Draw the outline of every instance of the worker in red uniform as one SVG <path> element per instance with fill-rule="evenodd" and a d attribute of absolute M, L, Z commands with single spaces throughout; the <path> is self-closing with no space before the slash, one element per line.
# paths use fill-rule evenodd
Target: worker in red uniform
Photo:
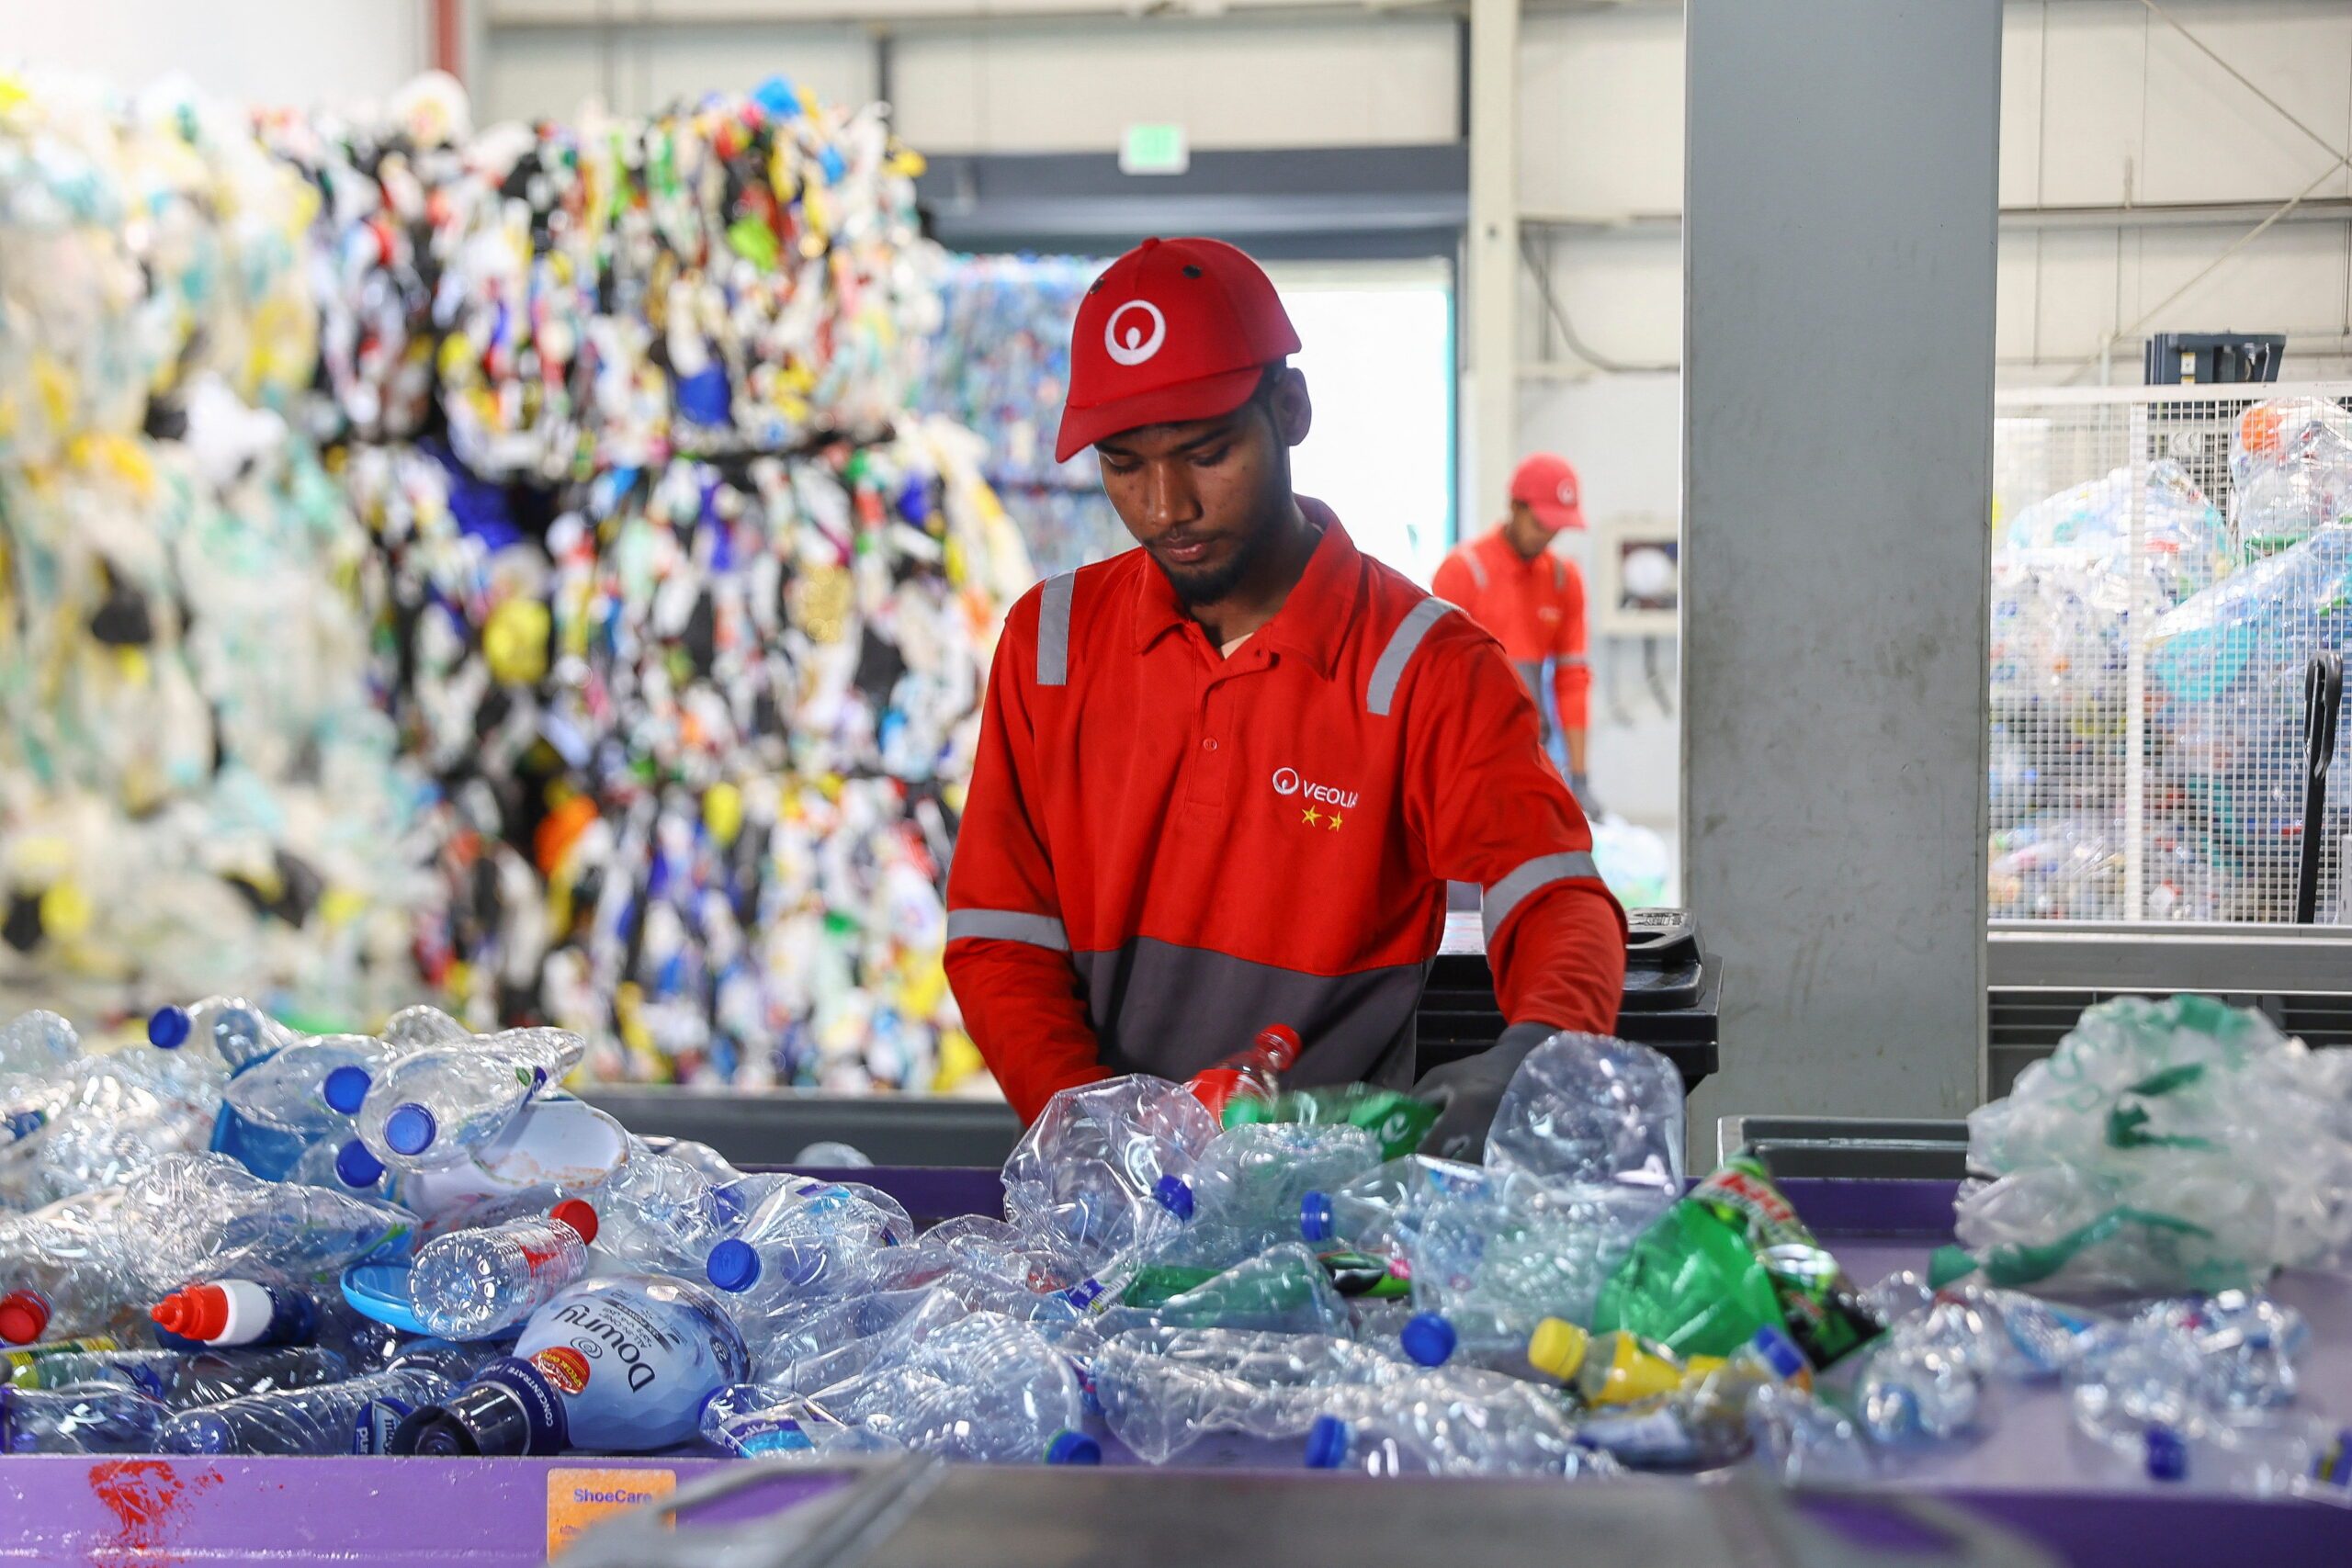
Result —
<path fill-rule="evenodd" d="M 1504 1085 L 1528 1051 L 1555 1030 L 1611 1031 L 1625 967 L 1623 913 L 1596 874 L 1586 819 L 1542 751 L 1535 709 L 1498 645 L 1465 615 L 1359 551 L 1329 508 L 1293 493 L 1289 455 L 1311 426 L 1309 389 L 1286 359 L 1300 344 L 1271 282 L 1244 253 L 1216 241 L 1150 241 L 1114 263 L 1080 301 L 1057 459 L 1093 446 L 1106 491 L 1140 548 L 1046 581 L 1013 605 L 999 643 L 948 887 L 946 967 L 968 1030 L 1017 1112 L 1032 1121 L 1056 1091 L 1123 1072 L 1186 1079 L 1244 1046 L 1266 1024 L 1290 1024 L 1306 1042 L 1291 1083 L 1413 1082 L 1416 1003 L 1440 940 L 1448 878 L 1482 888 L 1486 940 L 1507 1029 L 1491 1050 L 1429 1073 L 1415 1086 L 1447 1103 L 1425 1147 L 1475 1156 Z"/>
<path fill-rule="evenodd" d="M 1597 809 L 1588 784 L 1589 689 L 1585 590 L 1579 568 L 1549 550 L 1552 541 L 1562 530 L 1585 528 L 1577 472 L 1564 458 L 1547 454 L 1528 457 L 1515 470 L 1510 490 L 1510 513 L 1500 525 L 1455 547 L 1442 563 L 1431 584 L 1437 596 L 1456 605 L 1497 637 L 1541 708 L 1544 665 L 1551 664 L 1553 694 L 1565 739 L 1572 793 L 1589 812 Z"/>

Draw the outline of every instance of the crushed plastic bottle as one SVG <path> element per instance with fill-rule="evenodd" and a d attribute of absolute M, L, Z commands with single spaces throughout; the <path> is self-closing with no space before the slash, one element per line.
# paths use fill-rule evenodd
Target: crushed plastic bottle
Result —
<path fill-rule="evenodd" d="M 1498 1377 L 1487 1382 L 1455 1374 L 1399 1385 L 1374 1397 L 1333 1395 L 1341 1409 L 1318 1416 L 1306 1437 L 1303 1461 L 1312 1470 L 1352 1469 L 1374 1476 L 1429 1474 L 1542 1476 L 1572 1479 L 1616 1474 L 1621 1467 L 1606 1453 L 1579 1442 L 1575 1426 L 1556 1406 L 1544 1402 L 1525 1384 Z"/>
<path fill-rule="evenodd" d="M 585 1043 L 578 1035 L 557 1029 L 518 1029 L 465 1043 L 418 1048 L 374 1076 L 358 1115 L 358 1134 L 379 1160 L 395 1170 L 428 1170 L 452 1166 L 499 1136 L 537 1092 L 560 1081 L 585 1055 Z"/>
<path fill-rule="evenodd" d="M 1656 1193 L 1659 1211 L 1682 1193 L 1685 1171 L 1685 1112 L 1683 1079 L 1672 1062 L 1651 1047 L 1604 1036 L 1563 1032 L 1531 1051 L 1505 1089 L 1487 1136 L 1485 1164 L 1497 1170 L 1521 1172 L 1553 1186 L 1626 1186 Z"/>
<path fill-rule="evenodd" d="M 158 1432 L 170 1413 L 163 1404 L 134 1389 L 107 1384 L 82 1384 L 48 1391 L 36 1391 L 0 1385 L 0 1454 L 112 1454 L 153 1451 Z"/>
<path fill-rule="evenodd" d="M 1354 1386 L 1383 1388 L 1408 1382 L 1419 1370 L 1369 1345 L 1337 1337 L 1162 1327 L 1123 1332 L 1104 1343 L 1091 1360 L 1094 1387 L 1109 1428 L 1126 1448 L 1149 1463 L 1162 1464 L 1207 1436 L 1228 1432 L 1267 1439 L 1299 1437 L 1325 1411 L 1324 1396 L 1329 1390 Z"/>
<path fill-rule="evenodd" d="M 994 1313 L 970 1313 L 912 1343 L 900 1357 L 874 1365 L 845 1393 L 816 1402 L 847 1428 L 953 1459 L 1001 1462 L 1100 1463 L 1100 1445 L 1082 1432 L 1085 1413 L 1079 1379 L 1068 1358 L 1028 1325 Z"/>
<path fill-rule="evenodd" d="M 141 1277 L 120 1239 L 121 1189 L 102 1187 L 25 1214 L 0 1214 L 0 1342 L 25 1346 L 45 1338 L 97 1333 L 137 1326 Z"/>
<path fill-rule="evenodd" d="M 1212 1143 L 1188 1176 L 1177 1177 L 1158 1196 L 1183 1223 L 1182 1229 L 1152 1251 L 1154 1261 L 1227 1268 L 1298 1236 L 1303 1201 L 1307 1193 L 1339 1188 L 1376 1167 L 1380 1148 L 1372 1134 L 1353 1126 L 1270 1122 L 1231 1126 Z"/>
<path fill-rule="evenodd" d="M 598 1212 L 582 1200 L 567 1200 L 541 1218 L 512 1221 L 497 1226 L 452 1232 L 429 1242 L 418 1251 L 410 1273 L 410 1293 L 419 1322 L 433 1335 L 460 1342 L 491 1338 L 525 1321 L 557 1292 L 587 1272 L 590 1247 L 598 1237 Z"/>
<path fill-rule="evenodd" d="M 333 1383 L 249 1394 L 174 1414 L 156 1434 L 154 1448 L 163 1453 L 233 1455 L 327 1456 L 362 1451 L 377 1404 L 423 1407 L 454 1389 L 457 1372 L 451 1364 L 430 1355 L 417 1355 L 386 1370 Z"/>
<path fill-rule="evenodd" d="M 224 1104 L 248 1122 L 268 1129 L 313 1139 L 348 1132 L 360 1103 L 343 1091 L 354 1072 L 371 1078 L 396 1056 L 399 1049 L 372 1035 L 339 1034 L 298 1039 L 233 1077 L 224 1093 Z"/>
<path fill-rule="evenodd" d="M 268 1284 L 301 1284 L 327 1277 L 354 1262 L 407 1245 L 415 1228 L 415 1216 L 395 1205 L 320 1187 L 275 1183 L 256 1178 L 232 1160 L 217 1155 L 168 1156 L 125 1187 L 113 1224 L 126 1264 L 150 1292 L 162 1292 L 193 1280 L 234 1277 Z"/>
<path fill-rule="evenodd" d="M 1004 1167 L 1006 1217 L 1034 1247 L 1055 1261 L 1068 1283 L 1075 1286 L 1155 1246 L 1181 1224 L 1162 1197 L 1188 1176 L 1219 1133 L 1213 1116 L 1185 1087 L 1146 1077 L 1128 1076 L 1057 1093 L 1028 1129 Z"/>
<path fill-rule="evenodd" d="M 1159 1323 L 1178 1327 L 1279 1332 L 1339 1337 L 1348 1333 L 1351 1314 L 1318 1258 L 1301 1243 L 1293 1242 L 1257 1255 L 1150 1308 L 1149 1316 Z"/>
<path fill-rule="evenodd" d="M 317 1339 L 326 1313 L 319 1297 L 304 1292 L 245 1280 L 224 1279 L 187 1286 L 163 1298 L 148 1313 L 160 1335 L 214 1348 L 311 1344 Z"/>
<path fill-rule="evenodd" d="M 1246 1100 L 1266 1104 L 1278 1096 L 1282 1077 L 1290 1071 L 1304 1048 L 1298 1034 L 1288 1026 L 1277 1023 L 1262 1029 L 1244 1049 L 1194 1076 L 1189 1087 L 1221 1122 L 1238 1101 Z"/>
<path fill-rule="evenodd" d="M 1459 1352 L 1483 1364 L 1518 1370 L 1533 1330 L 1546 1317 L 1591 1325 L 1597 1299 L 1657 1214 L 1657 1195 L 1638 1186 L 1554 1189 L 1513 1173 L 1481 1188 L 1438 1191 L 1429 1199 L 1407 1251 L 1417 1305 L 1426 1316 L 1405 1344 L 1408 1352 L 1427 1365 L 1441 1365 Z"/>
<path fill-rule="evenodd" d="M 293 1043 L 295 1036 L 259 1008 L 241 997 L 212 997 L 187 1007 L 166 1005 L 151 1015 L 146 1031 L 150 1043 L 160 1049 L 208 1055 L 230 1073 L 236 1073 Z"/>
<path fill-rule="evenodd" d="M 247 1395 L 343 1382 L 353 1374 L 351 1363 L 338 1351 L 317 1346 L 292 1346 L 228 1352 L 119 1348 L 72 1352 L 28 1362 L 13 1372 L 8 1382 L 17 1388 L 55 1390 L 93 1383 L 115 1384 L 157 1400 L 175 1412 Z"/>

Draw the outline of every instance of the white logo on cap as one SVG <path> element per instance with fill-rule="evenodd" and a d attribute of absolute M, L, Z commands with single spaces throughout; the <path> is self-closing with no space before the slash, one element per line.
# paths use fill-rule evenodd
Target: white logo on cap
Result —
<path fill-rule="evenodd" d="M 1164 316 L 1158 307 L 1148 300 L 1133 299 L 1120 306 L 1112 314 L 1105 327 L 1105 349 L 1114 362 L 1124 366 L 1135 366 L 1151 359 L 1164 344 L 1167 328 Z M 1148 316 L 1151 326 L 1148 336 L 1139 327 L 1130 326 L 1123 338 L 1120 322 L 1133 311 L 1141 311 Z"/>
<path fill-rule="evenodd" d="M 1558 487 L 1557 497 L 1560 505 L 1572 507 L 1577 504 L 1577 495 L 1573 481 L 1564 481 Z"/>

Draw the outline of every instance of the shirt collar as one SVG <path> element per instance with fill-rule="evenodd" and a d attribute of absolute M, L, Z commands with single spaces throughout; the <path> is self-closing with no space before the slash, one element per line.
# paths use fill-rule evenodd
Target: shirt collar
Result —
<path fill-rule="evenodd" d="M 1300 496 L 1297 502 L 1309 523 L 1322 532 L 1302 574 L 1275 616 L 1251 637 L 1251 644 L 1266 643 L 1300 654 L 1326 679 L 1335 668 L 1338 651 L 1354 619 L 1360 555 L 1332 511 L 1321 502 Z M 1135 611 L 1136 648 L 1140 654 L 1161 637 L 1182 626 L 1190 618 L 1164 573 L 1148 556 L 1139 578 Z"/>

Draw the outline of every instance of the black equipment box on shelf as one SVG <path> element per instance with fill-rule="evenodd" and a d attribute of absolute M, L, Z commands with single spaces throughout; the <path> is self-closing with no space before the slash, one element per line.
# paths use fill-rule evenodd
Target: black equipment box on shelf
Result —
<path fill-rule="evenodd" d="M 689 1139 L 707 1143 L 738 1165 L 792 1163 L 810 1143 L 846 1142 L 881 1166 L 1000 1167 L 1020 1136 L 1021 1123 L 1001 1100 L 898 1095 L 863 1096 L 797 1090 L 704 1092 L 687 1089 L 610 1086 L 584 1095 L 642 1136 Z M 1624 1038 L 1654 1046 L 1677 1063 L 1687 1089 L 1716 1067 L 1718 974 L 1701 948 L 1695 925 L 1684 910 L 1631 910 L 1628 973 L 1617 1032 Z M 1417 1017 L 1419 1069 L 1468 1055 L 1495 1043 L 1503 1026 L 1476 914 L 1450 917 L 1445 943 L 1433 964 Z"/>

